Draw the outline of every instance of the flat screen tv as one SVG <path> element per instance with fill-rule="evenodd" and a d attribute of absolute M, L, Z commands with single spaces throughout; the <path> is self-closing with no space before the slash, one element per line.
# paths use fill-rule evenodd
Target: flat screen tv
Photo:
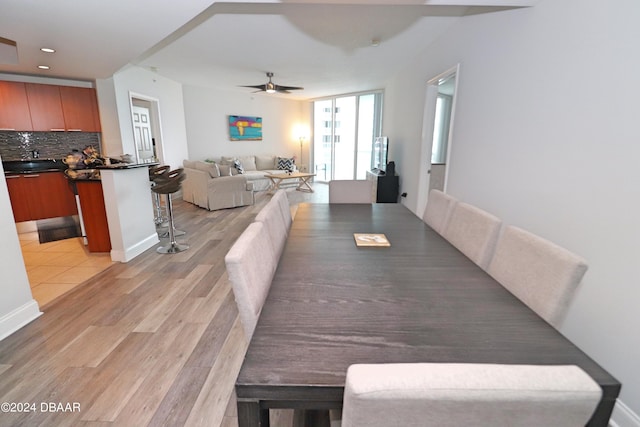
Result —
<path fill-rule="evenodd" d="M 375 137 L 373 148 L 373 171 L 377 171 L 378 173 L 385 174 L 388 160 L 388 144 L 389 142 L 387 136 Z"/>

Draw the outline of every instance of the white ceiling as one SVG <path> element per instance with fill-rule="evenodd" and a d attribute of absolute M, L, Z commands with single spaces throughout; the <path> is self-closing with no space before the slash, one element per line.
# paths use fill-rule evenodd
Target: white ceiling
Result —
<path fill-rule="evenodd" d="M 170 1 L 144 0 L 59 0 L 46 2 L 34 0 L 0 0 L 0 36 L 17 42 L 18 64 L 4 63 L 0 55 L 0 73 L 33 75 L 90 81 L 109 77 L 130 63 L 144 67 L 184 84 L 248 92 L 254 89 L 238 87 L 266 83 L 266 71 L 275 72 L 273 83 L 306 88 L 284 96 L 294 99 L 306 99 L 379 88 L 397 69 L 402 68 L 460 17 L 480 13 L 491 13 L 510 8 L 532 6 L 535 0 L 257 0 L 214 2 L 207 0 Z M 51 47 L 57 50 L 54 54 L 42 53 L 40 47 Z M 46 72 L 36 67 L 42 63 L 52 68 Z M 379 41 L 378 46 L 371 46 L 374 39 Z"/>

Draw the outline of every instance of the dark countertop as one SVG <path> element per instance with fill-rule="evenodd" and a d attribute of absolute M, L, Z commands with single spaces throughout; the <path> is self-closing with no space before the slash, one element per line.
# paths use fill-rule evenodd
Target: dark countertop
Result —
<path fill-rule="evenodd" d="M 108 165 L 101 165 L 96 167 L 96 169 L 101 170 L 114 170 L 133 169 L 143 167 L 148 167 L 155 166 L 159 165 L 159 162 L 148 162 L 144 163 L 120 163 Z"/>
<path fill-rule="evenodd" d="M 2 163 L 5 174 L 11 174 L 20 173 L 25 174 L 32 173 L 64 171 L 68 166 L 59 159 L 28 159 L 26 160 L 14 160 L 2 161 Z"/>

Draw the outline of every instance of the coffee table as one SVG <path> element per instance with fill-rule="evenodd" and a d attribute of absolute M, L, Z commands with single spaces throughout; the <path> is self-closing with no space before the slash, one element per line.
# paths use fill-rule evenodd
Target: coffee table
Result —
<path fill-rule="evenodd" d="M 315 176 L 315 174 L 296 172 L 291 173 L 275 174 L 266 174 L 265 177 L 269 178 L 272 184 L 269 192 L 272 193 L 276 192 L 280 187 L 281 183 L 287 180 L 294 179 L 298 179 L 299 183 L 296 189 L 297 191 L 310 192 L 314 192 L 314 191 L 309 184 L 308 180 Z"/>

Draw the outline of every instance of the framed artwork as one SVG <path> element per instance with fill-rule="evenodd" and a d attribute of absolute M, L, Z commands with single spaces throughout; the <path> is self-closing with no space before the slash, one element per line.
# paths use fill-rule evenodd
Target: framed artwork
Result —
<path fill-rule="evenodd" d="M 262 140 L 262 117 L 257 117 L 247 116 L 229 115 L 229 131 L 231 140 Z"/>

